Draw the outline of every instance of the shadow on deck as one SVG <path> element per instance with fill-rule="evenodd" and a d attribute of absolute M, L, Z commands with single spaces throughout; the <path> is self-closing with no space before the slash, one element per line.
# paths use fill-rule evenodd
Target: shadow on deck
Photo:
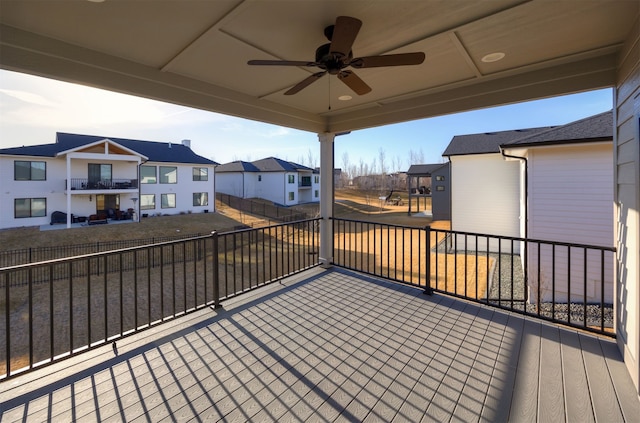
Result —
<path fill-rule="evenodd" d="M 420 289 L 346 271 L 316 268 L 250 295 L 229 300 L 218 310 L 206 309 L 98 349 L 0 383 L 0 421 L 148 420 L 263 421 L 446 421 L 536 421 L 633 421 L 640 413 L 639 400 L 614 341 L 441 295 L 425 296 Z"/>

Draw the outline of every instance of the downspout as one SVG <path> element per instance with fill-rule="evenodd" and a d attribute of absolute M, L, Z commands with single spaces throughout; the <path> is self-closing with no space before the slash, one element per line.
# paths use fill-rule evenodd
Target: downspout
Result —
<path fill-rule="evenodd" d="M 528 158 L 524 157 L 506 154 L 502 148 L 499 149 L 503 157 L 515 159 L 523 161 L 525 166 L 524 185 L 525 185 L 524 198 L 524 239 L 528 238 Z"/>
<path fill-rule="evenodd" d="M 528 213 L 528 159 L 524 157 L 506 154 L 501 146 L 500 151 L 503 157 L 521 160 L 524 162 L 524 186 L 525 184 L 524 193 L 524 240 L 525 238 L 524 247 L 524 261 L 523 265 L 524 277 L 524 291 L 525 301 L 529 300 L 528 283 Z"/>

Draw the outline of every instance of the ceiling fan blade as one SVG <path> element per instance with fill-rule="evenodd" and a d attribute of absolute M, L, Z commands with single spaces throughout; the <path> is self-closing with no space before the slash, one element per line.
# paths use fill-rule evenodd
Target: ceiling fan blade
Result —
<path fill-rule="evenodd" d="M 344 57 L 348 57 L 354 42 L 362 25 L 362 21 L 352 17 L 344 16 L 339 16 L 336 21 L 331 39 L 330 53 L 339 53 Z"/>
<path fill-rule="evenodd" d="M 372 89 L 360 78 L 352 71 L 346 70 L 347 71 L 342 71 L 338 74 L 338 78 L 357 94 L 362 95 L 369 93 Z"/>
<path fill-rule="evenodd" d="M 406 53 L 363 57 L 353 59 L 350 63 L 350 66 L 357 68 L 364 68 L 381 67 L 392 66 L 415 65 L 423 63 L 425 59 L 425 54 L 422 52 L 417 52 L 413 53 Z"/>
<path fill-rule="evenodd" d="M 313 74 L 297 84 L 284 93 L 284 95 L 292 95 L 297 93 L 311 84 L 327 73 L 326 70 L 322 72 L 318 72 Z"/>
<path fill-rule="evenodd" d="M 284 66 L 289 66 L 310 67 L 319 65 L 315 62 L 303 61 L 297 61 L 275 60 L 251 60 L 246 63 L 249 65 Z"/>

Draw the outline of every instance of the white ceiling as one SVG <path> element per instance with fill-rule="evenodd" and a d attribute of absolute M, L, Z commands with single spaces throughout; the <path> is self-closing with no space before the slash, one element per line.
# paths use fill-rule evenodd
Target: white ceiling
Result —
<path fill-rule="evenodd" d="M 466 0 L 209 0 L 107 0 L 101 3 L 83 0 L 0 0 L 0 67 L 108 89 L 315 132 L 339 132 L 472 109 L 610 86 L 614 85 L 617 57 L 639 14 L 640 2 L 636 0 L 494 0 L 488 1 Z M 294 96 L 283 96 L 285 91 L 314 72 L 315 68 L 248 66 L 246 61 L 254 59 L 314 61 L 315 48 L 327 42 L 322 30 L 342 14 L 363 20 L 363 26 L 353 46 L 354 57 L 418 51 L 426 53 L 425 63 L 416 66 L 364 69 L 354 71 L 374 90 L 359 97 L 334 76 L 327 75 Z M 483 55 L 504 52 L 504 59 L 491 63 L 481 62 Z M 339 95 L 352 95 L 351 101 L 338 101 Z"/>

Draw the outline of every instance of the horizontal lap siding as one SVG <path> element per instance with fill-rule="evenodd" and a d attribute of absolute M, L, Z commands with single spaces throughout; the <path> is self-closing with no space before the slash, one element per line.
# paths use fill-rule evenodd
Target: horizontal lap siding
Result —
<path fill-rule="evenodd" d="M 613 246 L 613 151 L 611 143 L 594 145 L 582 145 L 531 149 L 529 154 L 529 238 L 609 247 Z M 555 273 L 553 269 L 551 248 L 544 245 L 538 258 L 537 246 L 531 244 L 529 254 L 530 299 L 537 299 L 538 273 L 540 277 L 542 302 L 552 298 L 551 289 L 555 288 L 555 301 L 567 301 L 570 280 L 571 301 L 583 301 L 585 297 L 584 253 L 583 249 L 572 249 L 571 270 L 567 266 L 567 247 L 556 247 Z M 602 280 L 600 254 L 590 250 L 587 259 L 586 292 L 587 302 L 600 302 Z M 613 303 L 613 255 L 606 252 L 604 261 L 605 281 L 604 301 L 608 303 Z"/>

